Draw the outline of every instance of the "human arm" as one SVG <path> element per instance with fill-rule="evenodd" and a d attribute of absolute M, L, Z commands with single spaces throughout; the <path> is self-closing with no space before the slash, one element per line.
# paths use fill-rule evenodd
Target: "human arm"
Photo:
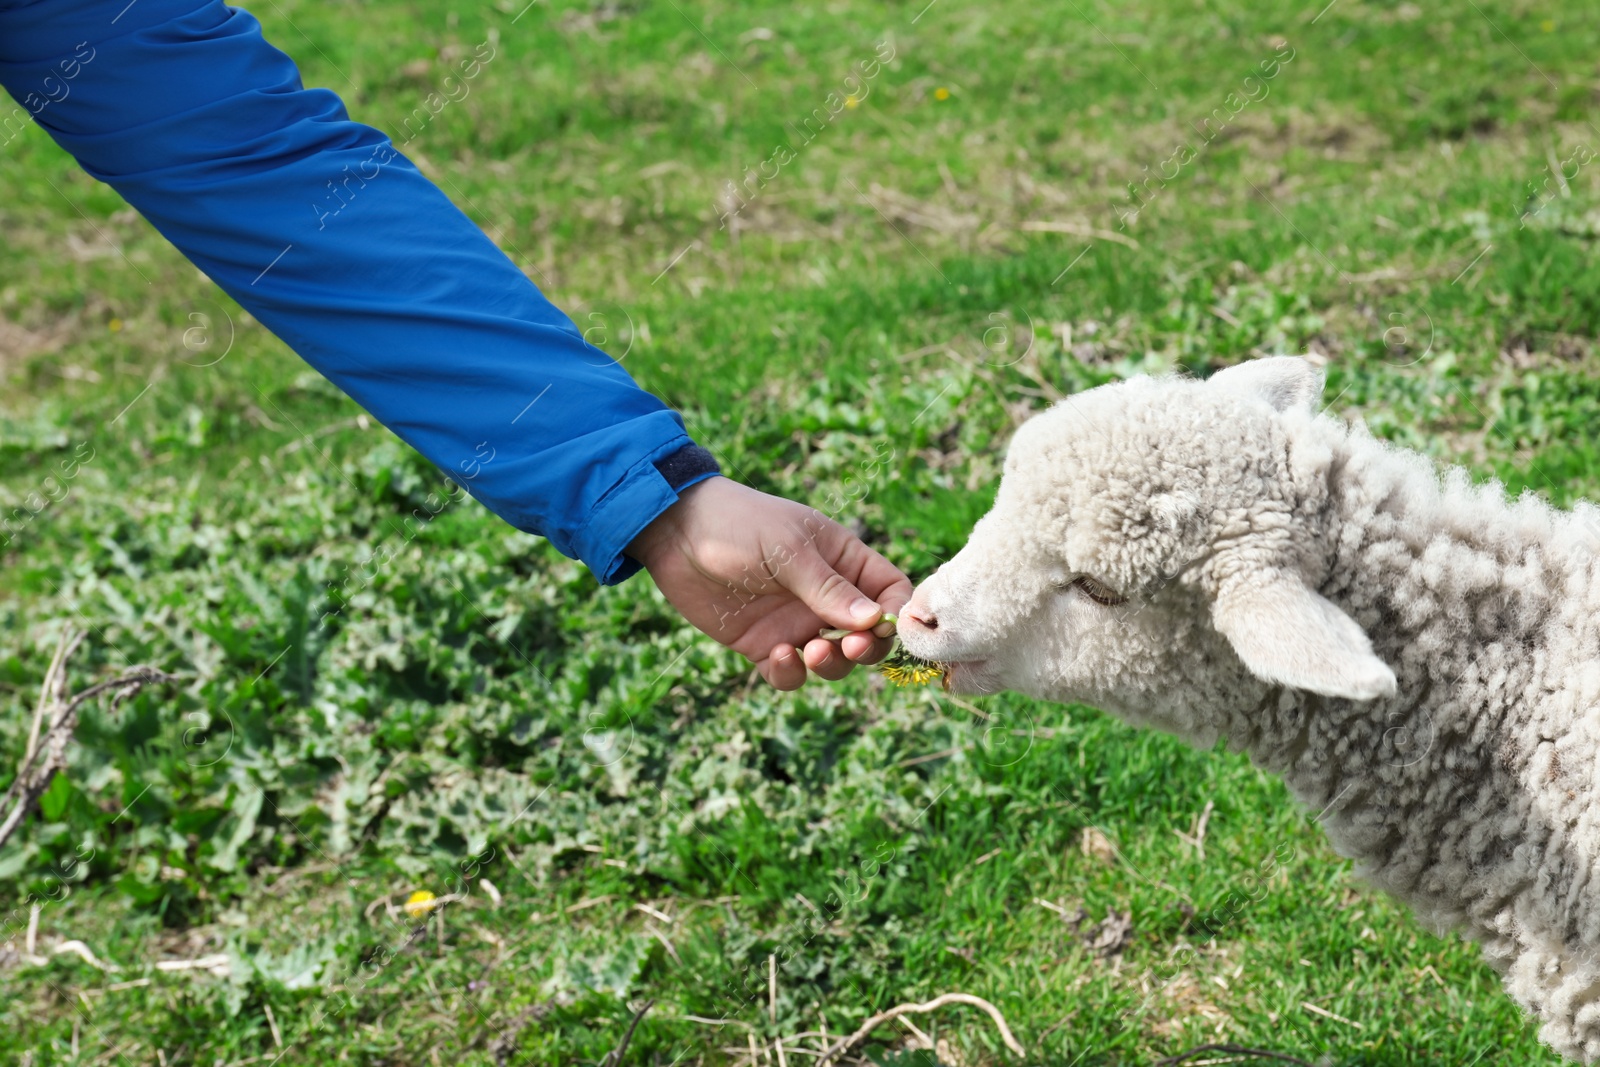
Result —
<path fill-rule="evenodd" d="M 846 627 L 856 621 L 836 603 L 840 581 L 892 592 L 905 578 L 836 524 L 804 550 L 806 582 L 793 566 L 736 623 L 703 611 L 699 582 L 762 561 L 760 540 L 726 541 L 720 524 L 686 521 L 709 510 L 675 506 L 717 472 L 716 464 L 689 439 L 681 419 L 582 336 L 509 259 L 378 131 L 350 120 L 335 93 L 303 88 L 292 60 L 268 44 L 251 15 L 211 0 L 61 0 L 20 6 L 0 0 L 0 84 L 93 176 L 109 184 L 235 300 L 344 391 L 513 526 L 548 537 L 563 553 L 583 560 L 604 584 L 619 582 L 639 568 L 648 546 L 651 572 L 668 597 L 697 626 L 750 657 L 786 689 L 804 680 L 806 664 L 830 679 L 884 651 L 882 641 L 855 634 L 837 646 L 813 639 L 819 621 Z M 759 529 L 773 529 L 801 505 L 748 491 Z M 661 531 L 695 530 L 698 546 Z"/>
<path fill-rule="evenodd" d="M 513 526 L 548 537 L 561 552 L 582 560 L 608 585 L 639 568 L 624 552 L 627 543 L 687 487 L 716 471 L 712 462 L 674 488 L 656 465 L 692 444 L 680 417 L 583 338 L 571 321 L 379 131 L 350 120 L 334 92 L 303 88 L 293 61 L 265 41 L 254 17 L 213 0 L 62 0 L 18 6 L 0 2 L 0 80 L 24 109 L 93 176 L 109 184 L 230 296 L 371 413 Z"/>

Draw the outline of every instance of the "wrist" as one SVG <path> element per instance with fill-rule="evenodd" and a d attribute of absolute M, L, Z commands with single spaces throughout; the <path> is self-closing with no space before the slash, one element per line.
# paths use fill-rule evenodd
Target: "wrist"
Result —
<path fill-rule="evenodd" d="M 721 474 L 714 474 L 679 491 L 678 499 L 647 524 L 625 548 L 625 555 L 639 562 L 646 570 L 652 570 L 661 553 L 678 540 L 686 512 L 695 505 L 695 501 L 710 484 L 723 480 Z"/>
<path fill-rule="evenodd" d="M 691 492 L 706 481 L 720 474 L 720 467 L 710 451 L 692 442 L 654 461 L 654 467 L 678 497 L 630 541 L 624 550 L 625 555 L 649 569 L 662 544 L 672 540 L 682 513 L 682 504 Z"/>

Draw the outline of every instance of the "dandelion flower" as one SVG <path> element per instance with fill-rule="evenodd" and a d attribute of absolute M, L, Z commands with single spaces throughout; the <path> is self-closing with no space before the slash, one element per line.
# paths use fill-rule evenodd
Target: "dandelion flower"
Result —
<path fill-rule="evenodd" d="M 934 96 L 937 100 L 942 101 L 949 99 L 951 95 L 950 91 L 946 87 L 940 86 L 934 90 Z"/>
<path fill-rule="evenodd" d="M 893 649 L 888 657 L 878 665 L 877 669 L 886 679 L 897 686 L 924 685 L 937 680 L 948 690 L 948 670 L 943 664 L 923 659 L 911 654 L 896 637 Z M 841 628 L 819 630 L 819 636 L 825 639 L 837 640 L 854 631 Z M 885 613 L 880 621 L 897 624 L 897 616 Z"/>
<path fill-rule="evenodd" d="M 418 918 L 426 914 L 435 907 L 435 894 L 426 890 L 419 890 L 411 893 L 402 907 L 411 918 Z"/>
<path fill-rule="evenodd" d="M 947 687 L 947 670 L 942 664 L 917 657 L 904 648 L 897 640 L 891 655 L 877 666 L 879 671 L 889 682 L 898 686 L 926 685 L 936 680 Z"/>
<path fill-rule="evenodd" d="M 860 103 L 860 98 L 854 95 L 849 95 L 844 102 L 846 107 L 852 109 L 856 108 Z"/>

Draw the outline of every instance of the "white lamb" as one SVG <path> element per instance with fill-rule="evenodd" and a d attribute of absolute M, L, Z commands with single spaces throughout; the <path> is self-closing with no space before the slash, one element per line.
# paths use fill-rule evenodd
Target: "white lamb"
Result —
<path fill-rule="evenodd" d="M 1024 424 L 1011 443 L 996 501 L 959 554 L 921 585 L 899 617 L 900 636 L 911 653 L 949 666 L 948 685 L 967 694 L 1008 688 L 1046 699 L 1085 702 L 1208 748 L 1221 736 L 1263 768 L 1282 775 L 1299 800 L 1318 812 L 1334 847 L 1439 931 L 1454 927 L 1477 941 L 1515 999 L 1542 1019 L 1541 1040 L 1579 1063 L 1600 1062 L 1600 808 L 1595 805 L 1600 745 L 1600 511 L 1587 504 L 1563 513 L 1528 495 L 1510 505 L 1497 484 L 1475 487 L 1459 468 L 1440 476 L 1429 461 L 1316 412 L 1322 375 L 1302 359 L 1274 356 L 1224 371 L 1207 380 L 1137 378 L 1072 396 Z"/>

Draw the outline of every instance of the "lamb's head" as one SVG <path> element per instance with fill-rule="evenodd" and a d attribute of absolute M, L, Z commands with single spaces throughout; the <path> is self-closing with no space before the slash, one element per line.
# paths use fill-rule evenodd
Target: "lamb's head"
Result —
<path fill-rule="evenodd" d="M 1285 684 L 1330 696 L 1367 699 L 1395 692 L 1395 678 L 1352 617 L 1315 591 L 1330 569 L 1329 470 L 1334 455 L 1326 434 L 1313 433 L 1322 375 L 1303 359 L 1278 357 L 1245 363 L 1202 381 L 1177 377 L 1132 379 L 1070 397 L 1021 426 L 1010 447 L 994 507 L 975 527 L 965 548 L 922 584 L 900 615 L 899 633 L 910 652 L 951 666 L 949 684 L 957 692 L 990 692 L 1006 687 L 1053 700 L 1088 702 L 1185 733 L 1206 732 L 1195 713 Z"/>

